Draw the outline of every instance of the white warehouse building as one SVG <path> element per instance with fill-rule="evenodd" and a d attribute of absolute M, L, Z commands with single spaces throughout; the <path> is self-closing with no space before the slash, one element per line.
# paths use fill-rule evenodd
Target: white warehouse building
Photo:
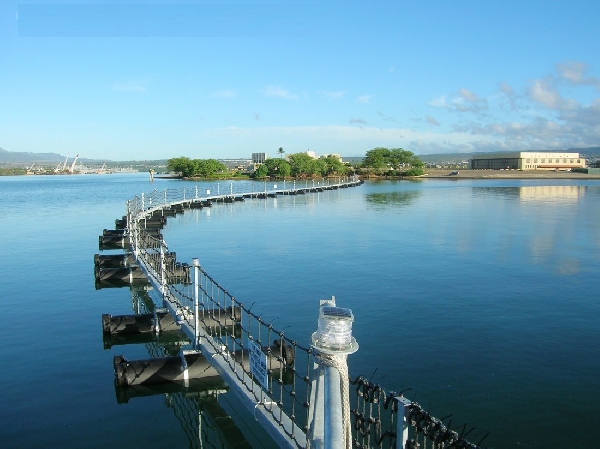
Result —
<path fill-rule="evenodd" d="M 508 152 L 506 153 L 499 153 L 474 155 L 471 161 L 471 169 L 478 170 L 492 169 L 493 170 L 507 169 L 512 170 L 565 170 L 585 167 L 586 163 L 585 159 L 580 157 L 579 153 L 538 152 Z"/>

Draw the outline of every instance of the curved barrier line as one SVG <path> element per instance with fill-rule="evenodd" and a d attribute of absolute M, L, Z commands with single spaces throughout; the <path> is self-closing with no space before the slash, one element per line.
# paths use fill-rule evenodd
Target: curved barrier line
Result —
<path fill-rule="evenodd" d="M 307 180 L 305 187 L 291 188 L 267 189 L 265 182 L 263 191 L 234 191 L 232 182 L 228 192 L 220 193 L 220 184 L 217 184 L 217 194 L 212 194 L 210 189 L 206 189 L 206 195 L 200 195 L 197 186 L 190 191 L 186 188 L 178 190 L 168 189 L 161 193 L 156 191 L 135 198 L 127 202 L 127 226 L 129 242 L 138 266 L 144 271 L 153 287 L 162 294 L 163 304 L 169 311 L 196 349 L 200 350 L 232 388 L 243 404 L 258 420 L 280 447 L 306 447 L 306 432 L 294 422 L 295 392 L 292 396 L 291 418 L 282 407 L 283 403 L 273 400 L 244 366 L 244 359 L 238 362 L 229 350 L 221 345 L 199 324 L 203 318 L 193 312 L 198 309 L 199 293 L 214 302 L 214 295 L 203 286 L 195 285 L 195 298 L 186 296 L 187 304 L 182 303 L 175 293 L 178 282 L 169 282 L 169 276 L 177 276 L 167 270 L 167 257 L 170 253 L 162 235 L 154 236 L 148 234 L 141 226 L 156 213 L 195 203 L 230 202 L 247 198 L 259 198 L 264 199 L 281 195 L 296 195 L 357 186 L 363 183 L 356 176 L 332 183 L 328 182 L 309 185 Z M 260 326 L 265 326 L 261 319 L 246 309 L 213 280 L 204 270 L 200 270 L 223 294 L 222 300 L 230 299 L 232 311 L 237 305 L 242 307 L 247 316 L 257 319 L 259 330 L 256 342 L 260 344 Z M 281 337 L 279 354 L 280 372 L 284 369 L 284 356 L 286 345 L 283 332 L 276 332 Z M 224 309 L 227 304 L 220 304 L 219 297 L 221 292 L 217 291 L 217 304 Z M 295 349 L 302 349 L 310 355 L 310 351 L 293 343 Z M 250 340 L 254 339 L 249 328 L 246 335 Z M 195 307 L 189 306 L 192 301 Z M 294 371 L 294 385 L 296 375 Z"/>

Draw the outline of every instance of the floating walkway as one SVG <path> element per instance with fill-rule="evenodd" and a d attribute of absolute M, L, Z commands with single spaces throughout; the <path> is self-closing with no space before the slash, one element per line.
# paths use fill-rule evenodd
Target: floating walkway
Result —
<path fill-rule="evenodd" d="M 351 334 L 352 310 L 337 307 L 335 298 L 321 301 L 317 331 L 312 336 L 312 346 L 304 347 L 252 312 L 201 268 L 198 259 L 193 259 L 190 264 L 178 262 L 175 253 L 170 251 L 161 233 L 169 218 L 189 210 L 256 199 L 265 200 L 282 195 L 307 195 L 360 186 L 363 182 L 355 177 L 315 182 L 270 184 L 264 183 L 261 191 L 248 191 L 248 183 L 232 183 L 221 192 L 221 184 L 201 190 L 197 187 L 142 194 L 127 202 L 127 215 L 115 221 L 115 230 L 105 229 L 99 239 L 99 249 L 123 251 L 117 254 L 97 254 L 94 258 L 96 288 L 130 286 L 133 293 L 151 289 L 158 295 L 158 305 L 148 298 L 138 302 L 133 315 L 102 315 L 105 348 L 128 343 L 145 343 L 155 348 L 164 343 L 177 352 L 140 360 L 130 360 L 121 355 L 115 356 L 113 362 L 118 401 L 125 403 L 133 397 L 199 388 L 203 391 L 233 391 L 239 401 L 263 427 L 279 447 L 322 448 L 381 447 L 419 447 L 419 434 L 424 445 L 428 438 L 440 447 L 476 448 L 458 433 L 429 415 L 417 404 L 394 392 L 386 393 L 384 389 L 360 377 L 353 381 L 348 378 L 346 357 L 359 348 Z M 350 408 L 350 389 L 356 392 L 356 408 Z"/>

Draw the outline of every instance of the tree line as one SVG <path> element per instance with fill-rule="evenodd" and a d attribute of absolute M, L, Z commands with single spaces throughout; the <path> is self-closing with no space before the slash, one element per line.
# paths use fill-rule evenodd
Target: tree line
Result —
<path fill-rule="evenodd" d="M 424 173 L 422 161 L 411 152 L 400 148 L 389 148 L 378 147 L 367 151 L 362 164 L 351 165 L 345 164 L 335 157 L 331 156 L 324 158 L 314 159 L 306 153 L 297 153 L 288 155 L 286 159 L 280 158 L 267 159 L 264 163 L 258 166 L 252 176 L 257 179 L 264 179 L 268 177 L 274 179 L 284 179 L 289 177 L 300 178 L 335 176 L 342 176 L 352 173 L 358 173 L 392 176 L 418 176 Z M 195 177 L 208 178 L 231 176 L 231 174 L 226 166 L 215 159 L 191 159 L 184 156 L 167 160 L 167 167 L 173 172 L 179 173 L 182 177 L 189 178 Z M 281 156 L 284 152 L 281 146 L 278 151 Z"/>

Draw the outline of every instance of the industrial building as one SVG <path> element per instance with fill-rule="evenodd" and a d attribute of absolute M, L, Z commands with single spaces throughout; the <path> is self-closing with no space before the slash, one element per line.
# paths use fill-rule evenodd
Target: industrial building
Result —
<path fill-rule="evenodd" d="M 580 157 L 579 153 L 538 152 L 509 152 L 505 153 L 483 154 L 474 155 L 471 161 L 471 169 L 482 170 L 488 169 L 493 170 L 567 170 L 578 168 L 583 168 L 587 165 L 585 159 Z"/>

